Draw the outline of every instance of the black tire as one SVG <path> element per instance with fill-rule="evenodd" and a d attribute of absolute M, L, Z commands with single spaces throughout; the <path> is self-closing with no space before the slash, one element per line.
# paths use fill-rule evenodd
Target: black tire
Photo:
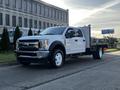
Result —
<path fill-rule="evenodd" d="M 65 60 L 63 51 L 59 49 L 56 49 L 51 53 L 50 58 L 49 60 L 51 65 L 52 65 L 52 67 L 56 68 L 60 68 L 64 63 Z"/>
<path fill-rule="evenodd" d="M 18 63 L 24 66 L 28 66 L 32 63 L 23 61 L 22 62 L 23 58 L 18 58 L 18 55 L 16 58 Z"/>
<path fill-rule="evenodd" d="M 93 53 L 93 59 L 102 59 L 104 53 L 103 48 L 99 48 L 94 52 Z"/>
<path fill-rule="evenodd" d="M 25 66 L 29 66 L 30 64 L 30 62 L 20 62 L 21 65 Z"/>

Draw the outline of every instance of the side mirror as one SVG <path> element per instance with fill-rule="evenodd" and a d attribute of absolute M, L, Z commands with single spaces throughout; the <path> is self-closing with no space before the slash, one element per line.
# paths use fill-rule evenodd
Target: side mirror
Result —
<path fill-rule="evenodd" d="M 65 38 L 72 38 L 70 34 L 67 33 L 65 36 L 67 37 Z"/>

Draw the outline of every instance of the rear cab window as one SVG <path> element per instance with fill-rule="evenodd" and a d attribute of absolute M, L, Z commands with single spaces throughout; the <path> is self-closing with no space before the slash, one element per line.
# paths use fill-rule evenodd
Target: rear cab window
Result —
<path fill-rule="evenodd" d="M 76 37 L 83 37 L 83 34 L 81 30 L 79 29 L 75 29 L 76 33 Z"/>

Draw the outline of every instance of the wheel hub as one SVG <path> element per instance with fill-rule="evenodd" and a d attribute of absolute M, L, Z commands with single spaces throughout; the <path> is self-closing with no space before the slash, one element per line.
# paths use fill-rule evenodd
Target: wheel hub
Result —
<path fill-rule="evenodd" d="M 100 48 L 99 53 L 100 59 L 103 55 L 102 48 L 101 50 Z"/>
<path fill-rule="evenodd" d="M 63 60 L 62 55 L 61 53 L 57 53 L 55 56 L 55 62 L 57 66 L 60 66 L 62 63 L 62 58 Z"/>

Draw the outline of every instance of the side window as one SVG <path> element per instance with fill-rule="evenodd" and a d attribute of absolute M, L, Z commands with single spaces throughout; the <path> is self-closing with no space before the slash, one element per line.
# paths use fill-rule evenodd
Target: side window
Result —
<path fill-rule="evenodd" d="M 73 28 L 69 28 L 66 33 L 66 35 L 65 33 L 66 38 L 70 38 L 75 37 L 75 30 Z"/>
<path fill-rule="evenodd" d="M 76 32 L 76 37 L 83 37 L 82 31 L 79 29 L 77 29 Z"/>

